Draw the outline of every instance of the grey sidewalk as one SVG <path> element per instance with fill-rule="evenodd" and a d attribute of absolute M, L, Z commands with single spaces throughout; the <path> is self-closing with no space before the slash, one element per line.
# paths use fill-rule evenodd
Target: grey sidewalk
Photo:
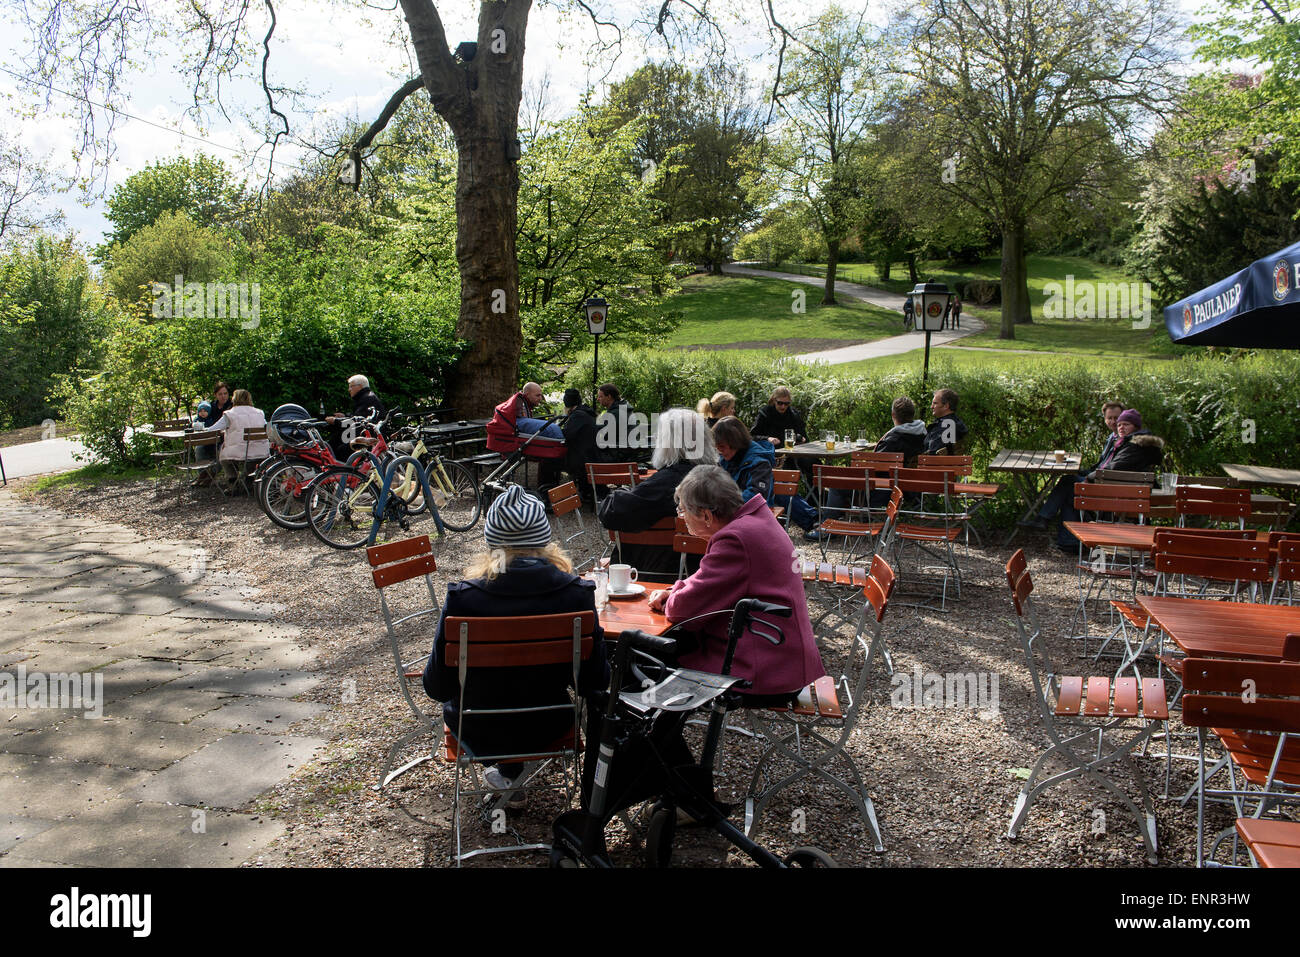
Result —
<path fill-rule="evenodd" d="M 10 479 L 27 476 L 70 470 L 83 464 L 74 459 L 74 453 L 86 455 L 86 449 L 75 439 L 54 438 L 46 440 L 0 448 L 0 455 L 3 459 L 5 475 Z"/>
<path fill-rule="evenodd" d="M 256 796 L 310 760 L 324 740 L 285 732 L 327 706 L 291 700 L 319 681 L 306 667 L 312 656 L 296 644 L 297 629 L 271 621 L 280 606 L 234 595 L 248 593 L 236 575 L 207 571 L 202 550 L 144 537 L 122 526 L 68 517 L 54 510 L 24 505 L 10 492 L 0 492 L 0 867 L 59 866 L 234 866 L 256 858 L 284 827 L 249 808 Z M 89 693 L 102 680 L 101 718 L 83 716 L 88 704 L 35 699 L 47 676 Z"/>
<path fill-rule="evenodd" d="M 924 334 L 912 332 L 865 343 L 798 355 L 792 358 L 805 362 L 820 361 L 836 364 L 907 353 L 924 347 Z M 859 284 L 837 280 L 835 286 L 837 293 L 901 313 L 906 296 Z M 729 265 L 723 267 L 724 274 L 779 279 L 821 287 L 825 284 L 822 278 Z M 965 328 L 933 333 L 931 337 L 932 348 L 984 331 L 985 324 L 972 316 L 964 316 Z"/>

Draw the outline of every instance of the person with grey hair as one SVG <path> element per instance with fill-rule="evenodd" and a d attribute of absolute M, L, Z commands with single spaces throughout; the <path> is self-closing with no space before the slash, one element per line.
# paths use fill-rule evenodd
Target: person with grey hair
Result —
<path fill-rule="evenodd" d="M 572 562 L 553 537 L 542 502 L 518 486 L 512 486 L 490 505 L 483 525 L 487 552 L 470 561 L 466 569 L 467 580 L 449 583 L 433 647 L 422 679 L 428 696 L 443 703 L 443 721 L 454 736 L 459 730 L 462 745 L 480 758 L 543 751 L 573 727 L 572 713 L 557 709 L 523 714 L 481 715 L 461 721 L 456 707 L 461 691 L 457 666 L 446 664 L 446 617 L 511 617 L 595 610 L 595 584 L 572 574 Z M 474 674 L 465 703 L 471 709 L 535 707 L 568 704 L 572 672 L 569 665 L 546 665 L 532 667 L 486 668 Z M 577 692 L 584 695 L 606 688 L 609 676 L 603 633 L 597 621 L 590 657 L 580 665 Z M 523 769 L 522 762 L 490 762 L 483 779 L 495 790 L 509 790 Z"/>
<path fill-rule="evenodd" d="M 726 470 L 717 466 L 702 466 L 692 471 L 678 486 L 675 495 L 679 511 L 691 535 L 709 540 L 697 572 L 650 596 L 650 607 L 675 623 L 731 607 L 747 596 L 793 609 L 790 619 L 781 621 L 785 640 L 778 645 L 748 631 L 740 637 L 730 672 L 750 682 L 745 691 L 754 705 L 787 700 L 825 674 L 812 629 L 798 564 L 789 538 L 760 495 L 743 498 L 739 488 Z M 679 639 L 678 665 L 720 674 L 727 646 L 728 618 L 722 615 L 703 620 L 691 639 Z"/>
<path fill-rule="evenodd" d="M 684 408 L 672 408 L 658 417 L 651 460 L 656 473 L 632 488 L 616 490 L 602 500 L 598 509 L 598 517 L 604 527 L 613 532 L 644 532 L 660 520 L 676 516 L 674 494 L 680 482 L 697 466 L 712 464 L 717 455 L 711 431 L 700 413 Z M 620 560 L 637 568 L 639 579 L 651 582 L 669 582 L 675 580 L 679 565 L 679 558 L 670 545 L 654 545 L 627 543 L 621 549 Z M 688 556 L 688 571 L 698 567 L 698 556 Z"/>
<path fill-rule="evenodd" d="M 345 460 L 351 451 L 343 439 L 343 419 L 349 416 L 364 418 L 374 422 L 382 420 L 387 414 L 387 409 L 372 389 L 366 376 L 358 374 L 349 377 L 347 385 L 352 401 L 352 411 L 347 414 L 338 411 L 324 419 L 331 427 L 330 442 L 336 456 L 341 460 Z"/>

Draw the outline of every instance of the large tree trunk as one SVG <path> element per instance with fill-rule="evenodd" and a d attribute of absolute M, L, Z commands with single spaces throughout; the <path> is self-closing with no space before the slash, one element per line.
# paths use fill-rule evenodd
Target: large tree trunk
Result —
<path fill-rule="evenodd" d="M 1024 246 L 1025 238 L 1025 228 L 1023 224 L 1004 227 L 1001 269 L 1001 327 L 999 339 L 1015 339 L 1014 324 L 1031 321 L 1031 316 L 1027 282 L 1027 269 Z"/>
<path fill-rule="evenodd" d="M 839 256 L 840 240 L 828 240 L 828 257 L 823 296 L 821 305 L 835 305 L 835 279 Z"/>
<path fill-rule="evenodd" d="M 516 390 L 522 341 L 516 250 L 518 169 L 506 151 L 518 147 L 518 112 L 521 99 L 525 33 L 531 0 L 483 0 L 479 6 L 477 47 L 471 60 L 454 59 L 440 18 L 431 0 L 401 0 L 422 75 L 434 106 L 453 131 L 459 155 L 456 198 L 458 259 L 462 292 L 456 334 L 470 343 L 451 375 L 443 401 L 465 417 L 490 415 L 493 407 Z"/>

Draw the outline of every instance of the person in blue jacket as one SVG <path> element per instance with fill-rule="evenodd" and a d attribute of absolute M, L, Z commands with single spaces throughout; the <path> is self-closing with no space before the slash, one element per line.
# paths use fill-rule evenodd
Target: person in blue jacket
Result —
<path fill-rule="evenodd" d="M 805 531 L 805 540 L 818 541 L 823 534 L 815 528 L 817 518 L 816 511 L 800 496 L 773 496 L 773 469 L 775 462 L 775 449 L 768 441 L 753 441 L 748 429 L 740 419 L 734 416 L 728 416 L 719 420 L 713 428 L 713 439 L 719 455 L 718 464 L 730 474 L 740 488 L 745 502 L 755 495 L 761 495 L 768 504 L 782 505 L 789 509 L 792 521 Z"/>
<path fill-rule="evenodd" d="M 449 583 L 433 649 L 422 678 L 427 695 L 443 703 L 444 722 L 454 735 L 460 726 L 462 747 L 479 757 L 545 751 L 573 727 L 572 712 L 560 709 L 519 714 L 466 716 L 461 727 L 458 706 L 461 692 L 457 666 L 445 664 L 445 623 L 448 616 L 508 617 L 595 610 L 595 584 L 572 574 L 572 562 L 553 538 L 542 502 L 518 486 L 512 486 L 492 503 L 485 518 L 484 537 L 489 550 L 467 565 L 467 580 Z M 470 709 L 529 707 L 568 703 L 572 672 L 570 664 L 475 669 L 466 684 L 465 706 Z M 610 676 L 602 630 L 597 622 L 591 654 L 579 669 L 577 692 L 584 695 L 606 688 Z M 523 769 L 523 762 L 488 762 L 484 780 L 494 789 L 509 790 Z M 511 801 L 516 807 L 522 791 Z"/>

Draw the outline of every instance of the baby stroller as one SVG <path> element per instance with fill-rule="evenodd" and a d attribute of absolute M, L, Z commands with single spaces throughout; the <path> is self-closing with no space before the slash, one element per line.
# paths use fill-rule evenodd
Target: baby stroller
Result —
<path fill-rule="evenodd" d="M 784 859 L 749 839 L 743 831 L 726 819 L 732 808 L 715 801 L 713 767 L 728 711 L 744 704 L 738 690 L 749 683 L 729 674 L 737 642 L 747 629 L 760 638 L 781 645 L 785 635 L 777 624 L 753 617 L 757 613 L 789 617 L 792 609 L 753 599 L 743 599 L 734 607 L 680 623 L 660 638 L 638 630 L 622 631 L 615 656 L 610 689 L 603 697 L 603 717 L 594 769 L 584 770 L 583 807 L 563 813 L 554 823 L 551 862 L 553 867 L 612 867 L 604 837 L 605 824 L 620 810 L 645 799 L 655 798 L 646 835 L 646 860 L 651 867 L 668 866 L 679 809 L 704 826 L 717 831 L 762 867 L 837 866 L 826 853 L 815 847 L 798 847 Z M 663 666 L 661 659 L 676 654 L 677 642 L 671 632 L 718 614 L 731 614 L 727 649 L 721 675 Z M 692 760 L 681 733 L 689 713 L 707 705 L 711 706 L 700 761 Z M 664 677 L 639 691 L 622 690 L 628 675 L 637 671 L 631 662 L 634 655 Z M 619 763 L 640 762 L 640 770 L 619 767 Z"/>
<path fill-rule="evenodd" d="M 529 459 L 540 462 L 563 459 L 567 451 L 564 439 L 546 435 L 541 432 L 521 434 L 517 432 L 517 408 L 516 397 L 512 397 L 495 407 L 493 419 L 485 427 L 487 435 L 486 448 L 501 455 L 504 460 L 482 481 L 482 487 L 498 493 L 503 491 L 514 471 Z"/>

